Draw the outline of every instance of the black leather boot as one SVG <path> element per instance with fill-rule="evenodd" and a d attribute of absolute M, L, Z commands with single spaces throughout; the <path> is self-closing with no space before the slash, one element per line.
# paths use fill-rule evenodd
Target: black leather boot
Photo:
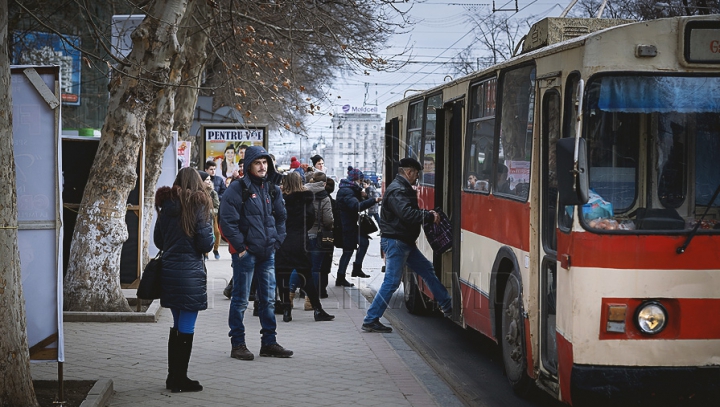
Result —
<path fill-rule="evenodd" d="M 362 271 L 362 264 L 360 263 L 353 263 L 353 270 L 351 276 L 351 277 L 368 278 L 371 276 L 366 274 Z"/>
<path fill-rule="evenodd" d="M 285 304 L 283 310 L 283 322 L 291 322 L 292 320 L 292 305 L 290 304 Z"/>
<path fill-rule="evenodd" d="M 353 287 L 355 285 L 354 284 L 347 281 L 344 274 L 338 274 L 337 278 L 336 279 L 335 286 L 349 287 Z"/>
<path fill-rule="evenodd" d="M 187 371 L 192 349 L 194 334 L 179 333 L 178 331 L 177 337 L 175 357 L 175 370 L 172 381 L 171 390 L 173 393 L 184 392 L 198 392 L 203 390 L 203 386 L 197 381 L 192 380 L 187 377 Z"/>
<path fill-rule="evenodd" d="M 166 379 L 166 389 L 171 389 L 174 383 L 174 375 L 177 369 L 176 356 L 177 351 L 176 350 L 177 346 L 176 345 L 178 337 L 178 332 L 176 328 L 170 328 L 170 332 L 168 342 L 168 375 Z"/>
<path fill-rule="evenodd" d="M 314 317 L 315 321 L 331 321 L 336 317 L 333 315 L 331 315 L 326 312 L 321 308 L 316 308 L 314 311 Z"/>
<path fill-rule="evenodd" d="M 252 315 L 257 317 L 258 315 L 259 317 L 259 300 L 258 302 L 257 300 L 253 302 L 253 313 Z"/>
<path fill-rule="evenodd" d="M 223 294 L 226 298 L 231 299 L 231 297 L 233 286 L 233 282 L 232 277 L 229 282 L 223 291 Z"/>
<path fill-rule="evenodd" d="M 320 298 L 328 298 L 328 293 L 327 289 L 328 283 L 328 274 L 321 272 L 320 275 L 320 285 L 319 290 L 320 294 Z"/>

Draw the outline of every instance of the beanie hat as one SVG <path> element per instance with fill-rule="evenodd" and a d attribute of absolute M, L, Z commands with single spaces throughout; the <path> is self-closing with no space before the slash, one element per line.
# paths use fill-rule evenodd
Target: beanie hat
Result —
<path fill-rule="evenodd" d="M 318 161 L 322 160 L 324 161 L 323 157 L 320 157 L 322 156 L 316 154 L 315 156 L 311 157 L 312 165 L 314 166 L 316 165 Z"/>
<path fill-rule="evenodd" d="M 292 156 L 291 159 L 290 167 L 293 169 L 300 167 L 300 163 L 295 156 Z"/>
<path fill-rule="evenodd" d="M 207 172 L 203 171 L 198 171 L 199 174 L 202 181 L 204 182 L 209 176 L 209 174 Z"/>
<path fill-rule="evenodd" d="M 399 167 L 406 168 L 413 168 L 419 171 L 421 171 L 422 167 L 418 161 L 412 158 L 408 157 L 407 157 L 400 160 L 400 164 Z"/>
<path fill-rule="evenodd" d="M 360 180 L 364 178 L 364 174 L 358 169 L 353 169 L 348 172 L 348 177 L 346 178 L 350 181 L 355 181 Z"/>

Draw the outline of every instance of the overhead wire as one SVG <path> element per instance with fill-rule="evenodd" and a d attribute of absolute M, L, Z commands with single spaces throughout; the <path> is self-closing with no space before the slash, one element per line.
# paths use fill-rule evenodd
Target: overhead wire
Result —
<path fill-rule="evenodd" d="M 418 71 L 414 73 L 410 74 L 406 74 L 406 79 L 399 83 L 395 86 L 387 90 L 383 93 L 376 97 L 377 103 L 380 104 L 380 98 L 387 95 L 391 94 L 393 90 L 402 85 L 407 83 L 410 78 L 414 75 L 419 74 L 423 74 Z M 430 61 L 427 62 L 432 62 L 457 44 L 470 34 L 474 32 L 472 29 L 461 37 Z M 441 63 L 437 67 L 417 80 L 418 81 L 422 80 L 433 74 L 443 66 L 448 63 Z M 509 18 L 521 11 L 526 9 L 530 6 L 539 0 L 534 0 L 523 7 L 506 18 Z M 499 7 L 502 8 L 513 2 L 511 0 Z M 459 55 L 461 53 L 457 53 L 455 57 Z M 418 82 L 413 82 L 412 86 Z M 481 22 L 486 20 L 484 18 Z M 382 104 L 386 103 L 384 100 Z"/>

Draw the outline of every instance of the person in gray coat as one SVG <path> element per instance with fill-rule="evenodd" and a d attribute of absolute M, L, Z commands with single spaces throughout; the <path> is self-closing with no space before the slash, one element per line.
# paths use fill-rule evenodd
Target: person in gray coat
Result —
<path fill-rule="evenodd" d="M 171 310 L 173 317 L 173 325 L 168 342 L 168 375 L 165 387 L 173 392 L 195 392 L 203 389 L 199 382 L 188 378 L 187 371 L 193 344 L 195 323 L 199 311 L 207 309 L 207 275 L 202 255 L 211 250 L 214 242 L 211 211 L 213 204 L 198 173 L 194 168 L 187 167 L 180 170 L 172 186 L 159 188 L 155 196 L 155 207 L 159 214 L 154 231 L 154 243 L 162 252 L 161 305 Z"/>

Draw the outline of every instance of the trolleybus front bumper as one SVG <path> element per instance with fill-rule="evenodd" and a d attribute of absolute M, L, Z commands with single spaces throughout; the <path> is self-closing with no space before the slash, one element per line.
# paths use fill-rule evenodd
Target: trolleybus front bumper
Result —
<path fill-rule="evenodd" d="M 694 367 L 658 367 L 600 366 L 574 364 L 571 377 L 571 397 L 573 406 L 675 406 L 679 405 L 702 406 L 720 405 L 720 366 Z"/>

